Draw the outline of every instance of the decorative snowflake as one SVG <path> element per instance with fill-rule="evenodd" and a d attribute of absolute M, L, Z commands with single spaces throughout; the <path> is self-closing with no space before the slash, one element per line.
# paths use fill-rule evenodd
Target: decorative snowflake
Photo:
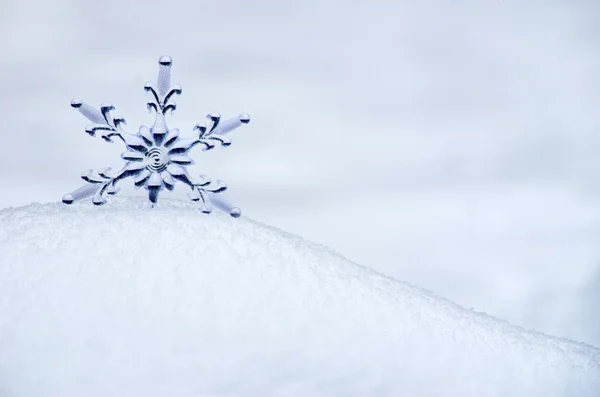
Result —
<path fill-rule="evenodd" d="M 181 94 L 182 90 L 180 85 L 171 86 L 170 79 L 171 57 L 164 56 L 159 59 L 158 83 L 147 82 L 143 89 L 152 96 L 147 105 L 149 111 L 157 114 L 152 128 L 142 125 L 137 134 L 126 133 L 121 127 L 127 123 L 121 118 L 113 118 L 110 113 L 115 107 L 104 102 L 99 110 L 77 99 L 72 100 L 71 106 L 76 109 L 93 123 L 86 127 L 86 132 L 92 136 L 98 135 L 107 142 L 113 142 L 114 137 L 120 138 L 128 150 L 120 155 L 126 163 L 120 171 L 113 171 L 109 168 L 100 169 L 96 172 L 92 170 L 85 171 L 81 176 L 88 184 L 62 197 L 62 202 L 68 204 L 91 196 L 94 205 L 106 204 L 105 195 L 114 195 L 120 190 L 116 185 L 120 180 L 132 177 L 137 188 L 144 187 L 148 192 L 148 197 L 153 206 L 157 203 L 159 192 L 164 189 L 173 190 L 176 182 L 181 182 L 187 185 L 192 191 L 188 196 L 192 201 L 200 203 L 200 210 L 205 213 L 211 213 L 213 205 L 235 217 L 239 217 L 241 213 L 240 209 L 233 206 L 220 195 L 227 187 L 224 182 L 218 180 L 213 183 L 210 178 L 200 174 L 199 179 L 191 178 L 185 167 L 194 163 L 187 153 L 196 145 L 202 145 L 204 151 L 211 150 L 217 145 L 227 147 L 232 143 L 225 135 L 243 124 L 249 123 L 250 117 L 246 114 L 240 114 L 237 118 L 221 121 L 220 113 L 212 113 L 207 116 L 207 124 L 197 124 L 193 129 L 196 133 L 196 137 L 183 139 L 179 137 L 179 129 L 168 129 L 165 119 L 166 113 L 175 111 L 176 107 L 173 97 Z"/>

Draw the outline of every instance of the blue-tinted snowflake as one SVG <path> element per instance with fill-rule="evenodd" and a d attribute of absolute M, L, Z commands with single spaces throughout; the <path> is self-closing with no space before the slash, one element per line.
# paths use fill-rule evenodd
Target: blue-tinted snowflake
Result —
<path fill-rule="evenodd" d="M 136 187 L 143 187 L 147 190 L 149 200 L 153 205 L 157 203 L 159 193 L 164 189 L 173 190 L 177 181 L 183 183 L 192 189 L 188 196 L 192 201 L 200 203 L 200 211 L 209 214 L 214 206 L 227 212 L 234 217 L 239 217 L 242 211 L 233 206 L 219 195 L 228 188 L 220 179 L 213 183 L 210 178 L 202 175 L 198 178 L 193 178 L 188 174 L 186 167 L 193 164 L 193 160 L 188 156 L 188 152 L 196 145 L 202 146 L 203 150 L 211 150 L 217 145 L 227 147 L 232 143 L 225 135 L 251 120 L 247 114 L 241 114 L 235 118 L 222 122 L 219 113 L 212 113 L 207 116 L 207 123 L 194 126 L 195 137 L 181 139 L 178 128 L 168 128 L 165 119 L 167 112 L 173 112 L 176 108 L 173 97 L 182 93 L 180 85 L 171 86 L 170 79 L 171 57 L 164 56 L 159 59 L 159 70 L 157 84 L 148 82 L 143 89 L 152 96 L 147 104 L 148 110 L 157 114 L 152 128 L 142 125 L 137 134 L 131 134 L 124 131 L 125 119 L 111 117 L 112 105 L 104 103 L 99 110 L 75 98 L 70 104 L 93 123 L 86 127 L 86 132 L 92 136 L 99 136 L 107 142 L 113 142 L 114 137 L 124 141 L 127 151 L 120 156 L 126 163 L 120 171 L 113 171 L 109 168 L 86 171 L 80 176 L 87 182 L 85 186 L 63 196 L 62 203 L 69 204 L 91 196 L 93 204 L 102 205 L 106 203 L 105 196 L 118 193 L 117 183 L 126 178 L 132 178 Z"/>

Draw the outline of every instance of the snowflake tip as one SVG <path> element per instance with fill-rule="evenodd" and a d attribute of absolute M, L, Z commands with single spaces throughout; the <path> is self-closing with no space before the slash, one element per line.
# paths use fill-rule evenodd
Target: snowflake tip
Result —
<path fill-rule="evenodd" d="M 69 205 L 73 203 L 74 201 L 74 197 L 70 194 L 65 194 L 62 198 L 62 202 L 65 204 Z"/>
<path fill-rule="evenodd" d="M 82 106 L 83 102 L 80 98 L 73 98 L 71 102 L 71 106 L 76 109 L 80 108 Z"/>
<path fill-rule="evenodd" d="M 171 57 L 167 56 L 161 56 L 159 60 L 159 64 L 165 66 L 170 66 L 172 65 L 172 61 Z"/>
<path fill-rule="evenodd" d="M 241 123 L 248 124 L 250 121 L 250 115 L 246 114 L 247 113 L 243 113 L 239 115 L 239 119 Z"/>

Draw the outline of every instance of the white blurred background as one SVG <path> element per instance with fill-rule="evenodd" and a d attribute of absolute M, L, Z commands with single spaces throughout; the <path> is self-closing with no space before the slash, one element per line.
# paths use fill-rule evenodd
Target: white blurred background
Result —
<path fill-rule="evenodd" d="M 225 151 L 191 152 L 196 161 L 193 171 L 224 179 L 230 187 L 228 196 L 247 216 L 329 246 L 355 262 L 428 289 L 475 310 L 485 312 L 523 326 L 600 346 L 600 244 L 600 3 L 596 1 L 440 0 L 307 1 L 287 2 L 273 0 L 237 1 L 82 1 L 2 0 L 0 4 L 1 104 L 0 208 L 56 200 L 82 184 L 79 175 L 88 168 L 119 167 L 122 146 L 89 137 L 83 130 L 88 122 L 68 105 L 74 96 L 96 106 L 107 100 L 117 107 L 115 114 L 127 118 L 130 132 L 154 120 L 146 111 L 143 83 L 156 77 L 159 55 L 173 56 L 172 82 L 184 86 L 177 112 L 167 121 L 185 134 L 210 111 L 218 110 L 225 118 L 248 111 L 253 122 L 232 134 L 233 145 Z"/>

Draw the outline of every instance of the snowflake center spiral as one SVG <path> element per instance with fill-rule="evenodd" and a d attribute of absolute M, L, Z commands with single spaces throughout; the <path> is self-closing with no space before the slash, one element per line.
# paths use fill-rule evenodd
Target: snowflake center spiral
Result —
<path fill-rule="evenodd" d="M 148 170 L 155 172 L 161 172 L 165 170 L 168 164 L 169 158 L 167 153 L 163 150 L 159 148 L 153 148 L 146 153 L 147 165 Z"/>

